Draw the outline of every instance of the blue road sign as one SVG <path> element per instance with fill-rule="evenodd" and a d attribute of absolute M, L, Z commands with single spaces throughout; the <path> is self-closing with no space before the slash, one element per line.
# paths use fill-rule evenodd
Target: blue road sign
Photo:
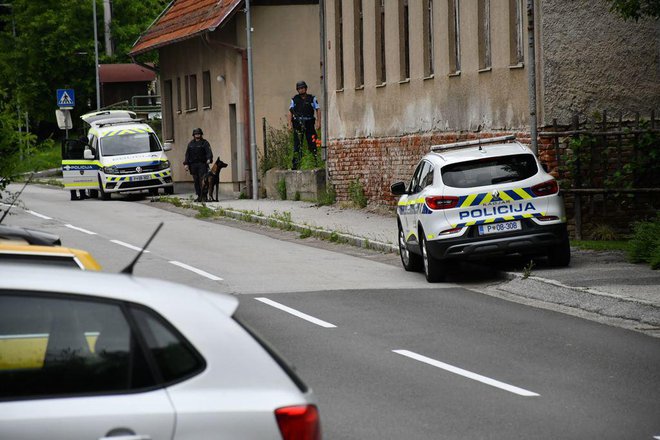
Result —
<path fill-rule="evenodd" d="M 58 107 L 63 108 L 73 108 L 75 105 L 75 94 L 73 89 L 57 89 L 57 103 Z"/>

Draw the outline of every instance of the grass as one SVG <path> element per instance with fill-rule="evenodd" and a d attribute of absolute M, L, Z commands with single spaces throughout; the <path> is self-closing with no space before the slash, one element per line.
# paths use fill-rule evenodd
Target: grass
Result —
<path fill-rule="evenodd" d="M 583 250 L 606 251 L 627 251 L 629 242 L 624 240 L 603 241 L 589 240 L 571 240 L 571 245 L 579 249 Z"/>
<path fill-rule="evenodd" d="M 50 141 L 31 148 L 30 154 L 17 164 L 16 173 L 25 173 L 33 171 L 37 171 L 61 167 L 61 147 L 53 141 Z"/>

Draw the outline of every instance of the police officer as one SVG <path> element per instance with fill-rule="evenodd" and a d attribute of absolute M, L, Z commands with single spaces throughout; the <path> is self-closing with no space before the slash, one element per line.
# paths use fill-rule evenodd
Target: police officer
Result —
<path fill-rule="evenodd" d="M 195 201 L 200 202 L 202 199 L 202 187 L 204 177 L 209 173 L 209 165 L 212 161 L 213 157 L 212 151 L 209 142 L 203 138 L 203 132 L 201 128 L 195 128 L 192 133 L 193 138 L 187 146 L 184 163 L 185 170 L 190 172 L 193 177 L 195 190 L 197 197 Z"/>
<path fill-rule="evenodd" d="M 315 96 L 307 94 L 307 85 L 305 81 L 300 81 L 296 83 L 296 87 L 298 94 L 291 99 L 288 117 L 288 122 L 289 128 L 294 130 L 294 145 L 292 169 L 297 169 L 302 155 L 301 150 L 302 136 L 306 137 L 308 148 L 312 154 L 316 156 L 316 130 L 320 128 L 321 122 L 321 116 L 320 107 Z"/>

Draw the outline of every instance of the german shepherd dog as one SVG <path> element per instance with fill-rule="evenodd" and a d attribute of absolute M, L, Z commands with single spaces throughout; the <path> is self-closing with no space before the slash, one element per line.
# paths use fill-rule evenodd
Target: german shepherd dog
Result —
<path fill-rule="evenodd" d="M 218 157 L 212 166 L 208 174 L 204 177 L 203 181 L 202 192 L 202 202 L 211 201 L 218 201 L 219 179 L 220 171 L 224 168 L 228 166 L 228 164 L 224 162 Z M 215 199 L 213 195 L 215 189 Z"/>

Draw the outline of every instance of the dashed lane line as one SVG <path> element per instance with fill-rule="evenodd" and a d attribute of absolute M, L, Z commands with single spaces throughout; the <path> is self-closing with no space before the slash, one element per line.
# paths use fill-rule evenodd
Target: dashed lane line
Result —
<path fill-rule="evenodd" d="M 109 240 L 114 243 L 128 248 L 136 251 L 140 251 L 143 249 L 141 248 L 136 246 L 117 240 Z M 150 251 L 148 250 L 144 250 L 144 253 L 149 253 Z"/>
<path fill-rule="evenodd" d="M 48 220 L 52 220 L 52 218 L 36 212 L 31 210 L 26 210 L 28 213 L 37 217 Z"/>
<path fill-rule="evenodd" d="M 489 378 L 433 359 L 427 357 L 407 350 L 392 350 L 393 352 L 407 357 L 436 367 L 473 380 L 510 392 L 525 397 L 535 397 L 540 395 L 534 392 L 530 391 Z"/>
<path fill-rule="evenodd" d="M 70 224 L 65 224 L 64 226 L 71 229 L 90 235 L 97 235 L 97 233 L 91 231 L 78 227 L 74 226 Z"/>
<path fill-rule="evenodd" d="M 256 300 L 286 312 L 300 318 L 317 325 L 326 328 L 336 328 L 337 326 L 299 311 L 284 305 L 263 297 L 259 297 L 254 299 Z"/>
<path fill-rule="evenodd" d="M 169 263 L 193 272 L 205 277 L 214 281 L 223 281 L 223 279 L 214 275 L 197 268 L 187 265 L 187 264 L 176 261 L 169 261 Z"/>

